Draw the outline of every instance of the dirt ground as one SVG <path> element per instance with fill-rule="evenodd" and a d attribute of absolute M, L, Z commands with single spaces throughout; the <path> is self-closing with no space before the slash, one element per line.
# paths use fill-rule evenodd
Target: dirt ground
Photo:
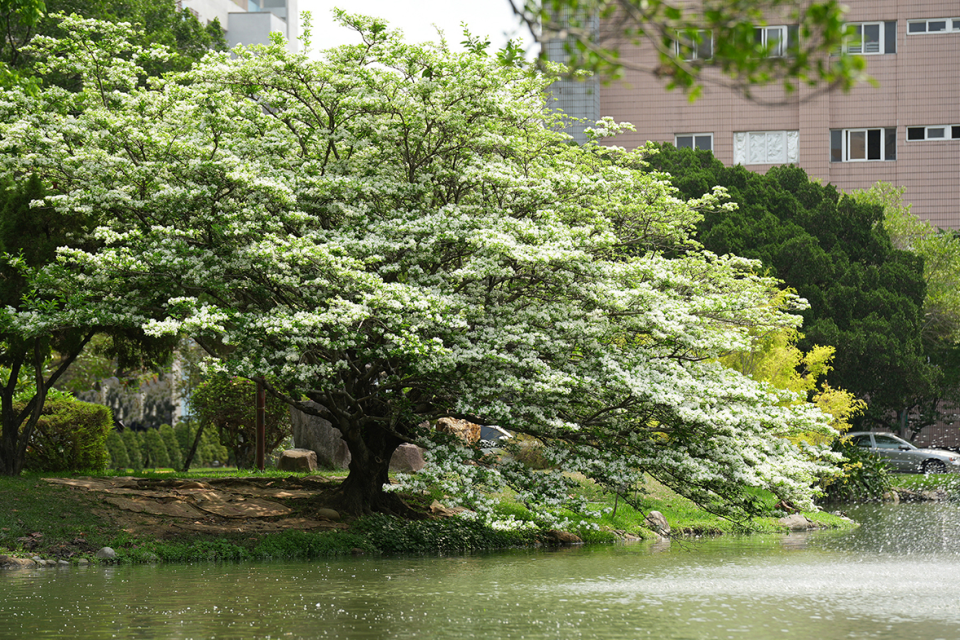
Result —
<path fill-rule="evenodd" d="M 322 477 L 256 478 L 223 478 L 196 480 L 135 478 L 131 477 L 102 478 L 78 477 L 74 478 L 45 478 L 47 482 L 71 487 L 88 493 L 96 514 L 107 518 L 128 533 L 162 539 L 181 537 L 192 534 L 221 535 L 230 533 L 255 534 L 279 532 L 288 529 L 311 530 L 347 529 L 337 512 L 325 506 L 326 498 L 342 479 Z"/>

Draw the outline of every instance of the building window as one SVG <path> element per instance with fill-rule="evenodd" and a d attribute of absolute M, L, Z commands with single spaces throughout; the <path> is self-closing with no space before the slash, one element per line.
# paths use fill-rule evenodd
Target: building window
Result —
<path fill-rule="evenodd" d="M 960 139 L 960 125 L 935 125 L 933 126 L 923 126 L 907 127 L 906 132 L 906 140 L 911 141 L 936 140 L 954 139 L 955 140 Z"/>
<path fill-rule="evenodd" d="M 707 133 L 703 134 L 691 134 L 677 135 L 675 138 L 675 145 L 678 149 L 683 148 L 692 148 L 709 151 L 712 151 L 713 147 L 712 143 L 713 137 L 713 133 Z"/>
<path fill-rule="evenodd" d="M 682 32 L 677 32 L 676 51 L 677 56 L 687 61 L 698 60 L 707 60 L 713 58 L 713 38 L 711 30 L 697 30 L 695 39 L 690 37 Z"/>
<path fill-rule="evenodd" d="M 873 55 L 878 54 L 896 54 L 896 21 L 876 22 L 852 23 L 846 25 L 851 32 L 845 38 L 843 48 L 846 53 L 853 54 Z"/>
<path fill-rule="evenodd" d="M 878 128 L 876 129 L 857 129 L 831 130 L 831 162 L 850 162 L 896 160 L 896 128 Z"/>
<path fill-rule="evenodd" d="M 952 31 L 960 31 L 960 18 L 939 18 L 941 19 L 918 20 L 912 20 L 907 22 L 907 34 L 941 33 Z"/>
<path fill-rule="evenodd" d="M 799 148 L 799 131 L 761 131 L 759 132 L 734 132 L 734 164 L 748 165 L 753 164 L 781 164 L 798 162 Z"/>
<path fill-rule="evenodd" d="M 778 26 L 766 26 L 754 28 L 754 40 L 757 45 L 767 50 L 767 57 L 781 57 L 786 56 L 791 48 L 796 46 L 798 31 L 797 26 L 789 26 L 782 25 Z"/>

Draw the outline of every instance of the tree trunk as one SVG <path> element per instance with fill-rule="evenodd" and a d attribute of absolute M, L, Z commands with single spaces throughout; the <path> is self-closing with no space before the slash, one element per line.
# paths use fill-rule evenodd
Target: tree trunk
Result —
<path fill-rule="evenodd" d="M 361 515 L 377 512 L 408 517 L 413 512 L 397 495 L 383 491 L 383 485 L 389 483 L 389 464 L 393 453 L 403 441 L 390 433 L 375 427 L 367 427 L 356 431 L 351 431 L 343 435 L 351 454 L 348 476 L 338 489 L 334 501 L 337 508 L 343 512 L 355 515 Z"/>
<path fill-rule="evenodd" d="M 4 410 L 2 430 L 2 437 L 0 437 L 0 474 L 7 476 L 16 476 L 20 475 L 22 468 L 22 462 L 19 458 L 18 453 L 18 425 L 14 424 L 15 418 L 8 418 Z"/>
<path fill-rule="evenodd" d="M 193 444 L 185 461 L 182 470 L 184 473 L 188 472 L 200 444 L 204 428 L 204 422 L 199 422 Z"/>

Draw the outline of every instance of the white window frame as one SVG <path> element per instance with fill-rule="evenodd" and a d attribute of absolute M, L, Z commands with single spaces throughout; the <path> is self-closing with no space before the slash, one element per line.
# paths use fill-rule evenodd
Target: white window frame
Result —
<path fill-rule="evenodd" d="M 711 60 L 713 57 L 713 51 L 714 47 L 712 30 L 706 29 L 696 30 L 702 41 L 698 42 L 688 41 L 682 32 L 677 32 L 677 37 L 675 43 L 676 56 L 686 61 L 703 60 Z M 704 42 L 709 42 L 709 55 L 704 57 L 699 54 Z"/>
<path fill-rule="evenodd" d="M 960 125 L 956 124 L 948 125 L 906 126 L 905 140 L 908 142 L 947 141 L 952 140 L 960 140 Z M 924 133 L 924 138 L 910 138 L 911 130 L 923 129 Z M 930 131 L 935 129 L 944 129 L 944 135 L 940 137 L 930 137 Z"/>
<path fill-rule="evenodd" d="M 787 55 L 787 49 L 789 40 L 788 29 L 788 25 L 770 25 L 766 26 L 754 26 L 755 35 L 759 31 L 761 36 L 759 44 L 765 48 L 769 46 L 769 40 L 770 32 L 775 30 L 780 33 L 776 41 L 776 49 L 772 49 L 768 52 L 767 57 L 783 57 Z"/>
<path fill-rule="evenodd" d="M 675 134 L 674 147 L 680 148 L 678 139 L 687 137 L 691 138 L 691 146 L 684 148 L 701 149 L 703 148 L 696 145 L 696 140 L 699 137 L 709 137 L 710 143 L 710 149 L 705 149 L 713 152 L 714 146 L 714 138 L 713 133 L 696 133 L 690 134 L 685 133 L 683 134 Z"/>
<path fill-rule="evenodd" d="M 744 166 L 753 165 L 773 165 L 795 163 L 799 162 L 799 132 L 795 130 L 785 130 L 781 131 L 760 131 L 734 132 L 734 164 L 739 164 Z M 762 144 L 764 151 L 763 161 L 754 161 L 750 151 L 755 149 Z M 781 152 L 774 156 L 769 152 L 773 141 L 778 141 Z"/>
<path fill-rule="evenodd" d="M 855 45 L 851 44 L 851 37 L 849 36 L 844 39 L 843 50 L 848 54 L 871 55 L 880 55 L 885 53 L 885 23 L 881 21 L 873 22 L 859 22 L 846 24 L 844 28 L 859 28 L 860 32 L 859 42 Z M 865 27 L 877 27 L 879 34 L 879 38 L 877 42 L 877 50 L 865 51 L 864 38 Z"/>
<path fill-rule="evenodd" d="M 913 20 L 907 20 L 907 35 L 922 35 L 939 34 L 955 32 L 960 32 L 960 18 L 931 18 L 933 19 Z M 930 31 L 930 23 L 945 22 L 945 28 L 940 30 Z M 913 30 L 915 25 L 923 25 L 923 30 Z"/>
<path fill-rule="evenodd" d="M 890 159 L 886 158 L 888 129 L 894 129 L 894 138 L 896 135 L 894 127 L 871 127 L 867 128 L 855 128 L 838 130 L 842 132 L 841 145 L 841 158 L 840 162 L 849 162 L 853 163 L 864 162 L 872 162 L 895 161 L 895 157 Z M 869 158 L 870 153 L 869 144 L 869 131 L 880 131 L 880 158 Z M 851 144 L 851 136 L 863 134 L 863 147 L 864 157 L 860 158 L 850 158 Z M 832 151 L 832 141 L 831 143 L 831 153 Z"/>

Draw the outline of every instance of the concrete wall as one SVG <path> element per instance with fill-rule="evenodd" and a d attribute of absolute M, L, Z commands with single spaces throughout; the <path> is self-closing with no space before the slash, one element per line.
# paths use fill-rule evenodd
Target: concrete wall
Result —
<path fill-rule="evenodd" d="M 282 32 L 286 37 L 287 25 L 283 20 L 270 12 L 257 12 L 230 13 L 228 30 L 226 35 L 228 47 L 232 48 L 238 45 L 248 45 L 265 44 L 269 42 L 269 35 L 273 32 Z M 296 44 L 291 42 L 289 46 Z"/>

